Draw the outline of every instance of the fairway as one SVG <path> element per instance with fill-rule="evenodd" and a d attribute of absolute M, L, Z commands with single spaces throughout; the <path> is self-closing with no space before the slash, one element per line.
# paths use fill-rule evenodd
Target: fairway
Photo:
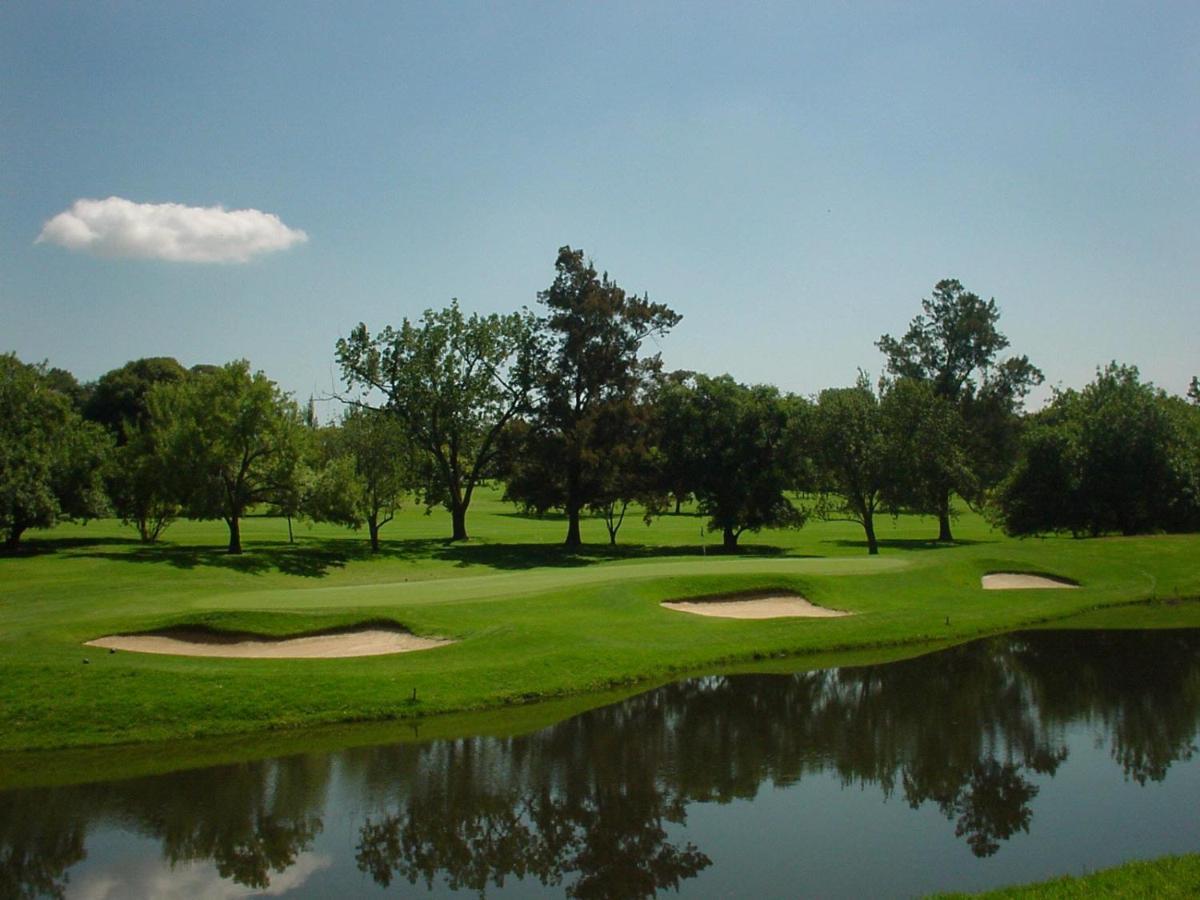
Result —
<path fill-rule="evenodd" d="M 811 521 L 803 528 L 746 534 L 742 554 L 720 555 L 692 512 L 627 524 L 611 547 L 599 520 L 584 519 L 584 547 L 572 553 L 562 549 L 563 519 L 523 517 L 490 489 L 471 507 L 471 542 L 447 543 L 448 515 L 409 508 L 385 530 L 380 554 L 371 555 L 362 536 L 342 529 L 293 523 L 297 541 L 288 544 L 285 520 L 252 516 L 243 527 L 248 551 L 241 557 L 224 554 L 221 523 L 177 522 L 159 545 L 143 546 L 113 520 L 64 527 L 32 535 L 25 553 L 0 558 L 0 748 L 7 750 L 111 744 L 421 717 L 607 690 L 755 660 L 803 658 L 816 653 L 949 642 L 1124 605 L 1200 597 L 1200 540 L 1193 536 L 1012 541 L 965 510 L 956 524 L 957 545 L 935 545 L 936 520 L 906 516 L 880 523 L 881 555 L 868 557 L 860 528 L 852 523 Z M 336 659 L 225 659 L 106 651 L 83 644 L 106 635 L 185 629 L 285 637 L 358 627 L 410 630 L 415 636 L 456 641 L 435 651 Z M 853 613 L 843 617 L 740 620 L 679 614 L 661 603 L 750 591 L 797 594 L 819 607 Z M 1156 602 L 1123 615 L 1117 624 L 1200 624 L 1199 604 Z M 994 572 L 1035 573 L 1076 582 L 1078 590 L 982 590 L 981 577 Z"/>

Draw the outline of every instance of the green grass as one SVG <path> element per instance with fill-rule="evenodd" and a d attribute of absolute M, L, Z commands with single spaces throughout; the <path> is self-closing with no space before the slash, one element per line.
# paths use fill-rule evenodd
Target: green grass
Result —
<path fill-rule="evenodd" d="M 563 521 L 520 516 L 494 494 L 483 494 L 469 514 L 470 543 L 447 544 L 448 517 L 410 509 L 386 528 L 384 552 L 373 558 L 361 536 L 336 528 L 298 526 L 294 546 L 281 519 L 251 518 L 244 523 L 245 556 L 228 557 L 221 523 L 176 523 L 159 546 L 144 547 L 114 521 L 35 532 L 20 555 L 0 557 L 0 750 L 13 751 L 208 737 L 488 709 L 666 679 L 681 673 L 800 655 L 931 642 L 943 643 L 1080 615 L 1085 627 L 1200 625 L 1200 603 L 1165 602 L 1200 596 L 1200 536 L 1013 541 L 968 513 L 957 522 L 957 546 L 930 544 L 937 525 L 931 518 L 880 522 L 881 556 L 867 557 L 860 527 L 849 522 L 811 523 L 802 530 L 745 535 L 746 553 L 720 556 L 694 515 L 666 516 L 648 528 L 637 519 L 625 525 L 618 548 L 608 548 L 602 522 L 585 521 L 583 553 L 562 550 Z M 379 620 L 394 621 L 420 634 L 455 637 L 455 645 L 413 654 L 341 660 L 229 660 L 109 653 L 81 645 L 95 636 L 184 625 L 285 635 Z M 785 588 L 856 615 L 839 619 L 742 622 L 690 616 L 660 608 L 664 599 L 756 588 Z M 1039 571 L 1075 579 L 1079 590 L 983 592 L 978 578 L 993 570 Z M 1116 612 L 1109 608 L 1133 602 L 1146 605 Z"/>
<path fill-rule="evenodd" d="M 939 894 L 934 896 L 943 900 L 972 897 L 993 900 L 1006 900 L 1010 898 L 1040 898 L 1044 900 L 1059 900 L 1063 898 L 1192 898 L 1200 896 L 1200 854 L 1169 856 L 1149 861 L 1136 861 L 1081 877 L 1066 876 L 1042 882 L 973 895 L 963 894 Z"/>

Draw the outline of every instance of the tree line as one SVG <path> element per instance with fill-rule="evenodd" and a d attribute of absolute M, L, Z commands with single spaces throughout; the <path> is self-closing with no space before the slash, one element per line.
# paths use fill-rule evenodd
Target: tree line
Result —
<path fill-rule="evenodd" d="M 731 551 L 743 532 L 802 524 L 809 516 L 850 519 L 862 525 L 869 553 L 877 553 L 876 517 L 911 512 L 937 517 L 937 541 L 952 542 L 953 496 L 986 513 L 1010 534 L 1187 531 L 1200 529 L 1200 384 L 1194 378 L 1188 399 L 1175 397 L 1141 380 L 1136 367 L 1112 363 L 1082 390 L 1057 390 L 1044 410 L 1026 414 L 1023 401 L 1044 376 L 1026 356 L 1008 355 L 995 299 L 985 301 L 953 278 L 939 281 L 901 337 L 880 336 L 884 375 L 806 397 L 697 372 L 667 371 L 645 344 L 668 334 L 682 317 L 668 306 L 626 291 L 581 252 L 565 246 L 558 251 L 553 282 L 536 296 L 541 308 L 502 315 L 465 314 L 457 303 L 373 332 L 362 322 L 334 347 L 344 386 L 341 418 L 327 425 L 245 361 L 186 369 L 172 358 L 139 358 L 82 386 L 69 372 L 0 355 L 0 525 L 11 549 L 26 531 L 66 519 L 115 514 L 152 543 L 177 516 L 225 521 L 231 553 L 241 553 L 240 520 L 251 508 L 365 529 L 376 551 L 382 529 L 409 498 L 450 512 L 452 541 L 468 539 L 467 515 L 476 490 L 484 481 L 502 481 L 506 499 L 533 513 L 561 510 L 567 521 L 566 547 L 580 547 L 582 515 L 602 518 L 613 544 L 631 508 L 650 520 L 690 500 Z"/>

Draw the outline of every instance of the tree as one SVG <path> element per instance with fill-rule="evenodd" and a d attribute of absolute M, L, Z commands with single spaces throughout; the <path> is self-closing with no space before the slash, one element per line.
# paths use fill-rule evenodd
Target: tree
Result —
<path fill-rule="evenodd" d="M 667 491 L 662 487 L 661 454 L 657 445 L 653 405 L 648 401 L 606 405 L 599 410 L 598 420 L 592 432 L 593 453 L 588 461 L 594 484 L 587 509 L 603 518 L 611 545 L 616 545 L 618 532 L 631 504 L 637 504 L 643 509 L 643 521 L 647 524 L 667 507 Z"/>
<path fill-rule="evenodd" d="M 385 408 L 400 419 L 411 442 L 430 456 L 432 465 L 425 489 L 427 506 L 444 505 L 452 516 L 452 540 L 467 540 L 466 515 L 476 486 L 491 474 L 497 451 L 496 437 L 513 417 L 527 406 L 535 356 L 534 322 L 529 314 L 463 316 L 456 301 L 441 311 L 427 310 L 417 324 L 405 319 L 398 331 L 388 326 L 374 338 L 361 322 L 347 339 L 338 339 L 336 352 L 347 386 L 364 390 L 359 403 L 367 406 L 369 391 L 383 394 Z"/>
<path fill-rule="evenodd" d="M 43 367 L 42 372 L 43 378 L 47 386 L 66 397 L 74 411 L 83 412 L 91 393 L 91 385 L 81 385 L 72 372 L 58 367 Z"/>
<path fill-rule="evenodd" d="M 741 533 L 766 527 L 801 526 L 806 516 L 785 495 L 796 482 L 802 461 L 798 438 L 809 410 L 800 398 L 781 396 L 775 387 L 763 385 L 746 387 L 727 375 L 714 378 L 698 374 L 668 381 L 658 397 L 661 449 L 670 470 L 686 473 L 688 490 L 695 495 L 700 513 L 709 517 L 709 529 L 722 531 L 724 549 L 734 551 Z"/>
<path fill-rule="evenodd" d="M 27 365 L 11 353 L 0 355 L 0 474 L 0 528 L 5 532 L 5 548 L 15 549 L 27 528 L 49 527 L 64 519 L 93 517 L 102 514 L 106 506 L 102 483 L 102 472 L 111 443 L 100 426 L 84 421 L 73 407 L 71 399 L 51 386 L 45 365 Z"/>
<path fill-rule="evenodd" d="M 1043 375 L 1024 355 L 997 362 L 996 355 L 1010 345 L 1007 339 L 996 327 L 1000 314 L 993 298 L 985 302 L 954 279 L 945 279 L 936 283 L 931 298 L 922 300 L 923 313 L 914 318 L 904 336 L 898 340 L 885 333 L 876 344 L 887 358 L 887 369 L 891 376 L 929 382 L 935 395 L 954 405 L 963 423 L 959 438 L 970 445 L 973 478 L 957 482 L 948 480 L 931 483 L 926 492 L 932 500 L 929 510 L 939 518 L 939 541 L 952 542 L 950 494 L 957 492 L 971 503 L 982 499 L 982 488 L 993 482 L 1011 461 L 1004 452 L 1013 448 L 1013 441 L 970 440 L 970 436 L 989 431 L 1011 437 L 1012 423 L 1027 392 L 1042 381 Z"/>
<path fill-rule="evenodd" d="M 814 416 L 813 447 L 817 465 L 820 494 L 818 512 L 825 518 L 837 513 L 863 525 L 870 555 L 879 554 L 874 524 L 874 516 L 897 492 L 888 490 L 895 480 L 894 447 L 880 401 L 862 372 L 854 387 L 823 390 L 820 394 Z"/>
<path fill-rule="evenodd" d="M 1142 381 L 1136 367 L 1113 363 L 1098 371 L 1096 379 L 1081 391 L 1059 391 L 1049 407 L 1035 416 L 1025 436 L 1017 465 L 995 493 L 995 503 L 1006 532 L 1017 535 L 1057 531 L 1095 535 L 1116 531 L 1127 535 L 1161 530 L 1182 531 L 1200 529 L 1200 410 Z"/>
<path fill-rule="evenodd" d="M 239 360 L 175 383 L 158 385 L 151 390 L 148 402 L 153 419 L 171 424 L 166 440 L 173 471 L 177 473 L 179 490 L 187 516 L 198 519 L 223 518 L 229 529 L 229 553 L 241 554 L 240 520 L 252 505 L 282 501 L 292 487 L 301 455 L 303 426 L 299 406 L 261 372 L 251 373 L 248 361 Z"/>
<path fill-rule="evenodd" d="M 936 394 L 932 383 L 905 377 L 886 380 L 881 384 L 880 410 L 888 448 L 887 507 L 893 513 L 904 511 L 926 512 L 939 509 L 944 499 L 943 486 L 951 483 L 963 495 L 977 500 L 979 476 L 970 459 L 970 442 L 964 432 L 968 430 L 959 409 L 950 401 Z"/>
<path fill-rule="evenodd" d="M 171 423 L 153 419 L 148 404 L 149 391 L 157 384 L 175 384 L 188 377 L 187 371 L 172 357 L 154 357 L 134 360 L 101 376 L 92 388 L 83 410 L 85 417 L 106 427 L 116 443 L 113 461 L 105 476 L 106 487 L 114 509 L 123 522 L 134 527 L 143 542 L 153 543 L 180 512 L 172 463 L 167 452 L 166 438 Z"/>
<path fill-rule="evenodd" d="M 113 464 L 109 469 L 105 481 L 113 508 L 124 524 L 134 527 L 143 543 L 154 543 L 179 514 L 180 506 L 177 489 L 177 475 L 167 442 L 172 423 L 148 419 L 140 426 L 125 429 L 125 441 L 113 451 Z"/>
<path fill-rule="evenodd" d="M 149 417 L 147 397 L 151 389 L 158 384 L 180 382 L 188 376 L 188 371 L 172 357 L 148 357 L 131 361 L 102 375 L 92 386 L 83 408 L 85 418 L 104 425 L 118 443 L 124 443 L 130 429 L 139 429 Z"/>
<path fill-rule="evenodd" d="M 633 414 L 651 379 L 662 368 L 658 355 L 639 357 L 644 340 L 664 335 L 682 318 L 662 303 L 651 303 L 646 296 L 629 295 L 585 258 L 583 251 L 564 246 L 558 252 L 555 281 L 538 295 L 548 314 L 540 322 L 543 339 L 543 363 L 538 381 L 536 406 L 525 429 L 518 471 L 508 473 L 507 498 L 541 508 L 563 508 L 569 522 L 565 546 L 581 546 L 580 514 L 588 506 L 604 508 L 610 503 L 614 486 L 604 471 L 612 471 L 612 455 L 620 444 L 608 423 Z"/>
<path fill-rule="evenodd" d="M 392 521 L 405 496 L 415 490 L 421 481 L 414 452 L 401 422 L 391 412 L 350 407 L 339 426 L 323 429 L 321 433 L 322 461 L 306 504 L 311 515 L 317 520 L 337 522 L 358 529 L 366 525 L 372 552 L 379 552 L 379 530 Z"/>

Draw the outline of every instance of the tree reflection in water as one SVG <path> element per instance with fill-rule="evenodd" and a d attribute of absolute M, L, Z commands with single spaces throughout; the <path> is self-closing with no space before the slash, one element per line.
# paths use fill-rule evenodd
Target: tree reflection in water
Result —
<path fill-rule="evenodd" d="M 0 897 L 64 896 L 66 869 L 85 858 L 84 833 L 104 825 L 113 825 L 160 840 L 164 859 L 172 865 L 211 860 L 221 877 L 256 890 L 269 887 L 271 874 L 286 871 L 323 828 L 317 812 L 322 808 L 332 757 L 287 758 L 178 773 L 172 775 L 69 788 L 14 791 L 0 795 Z"/>
<path fill-rule="evenodd" d="M 700 847 L 679 838 L 689 804 L 754 798 L 763 784 L 793 785 L 810 776 L 833 772 L 843 785 L 872 785 L 916 808 L 933 803 L 976 857 L 994 855 L 1011 835 L 1031 830 L 1037 777 L 1052 776 L 1067 757 L 1065 732 L 1082 722 L 1103 734 L 1127 781 L 1162 781 L 1173 762 L 1192 758 L 1200 715 L 1200 631 L 1143 633 L 1038 633 L 993 639 L 900 663 L 778 676 L 706 677 L 670 685 L 519 738 L 468 738 L 272 760 L 117 783 L 0 793 L 0 897 L 63 896 L 67 869 L 84 858 L 87 832 L 107 823 L 155 838 L 169 864 L 211 859 L 222 877 L 262 890 L 318 838 L 335 767 L 343 803 L 376 810 L 357 826 L 356 865 L 379 884 L 436 882 L 481 893 L 517 877 L 560 887 L 571 897 L 644 897 L 679 886 L 712 864 Z"/>

